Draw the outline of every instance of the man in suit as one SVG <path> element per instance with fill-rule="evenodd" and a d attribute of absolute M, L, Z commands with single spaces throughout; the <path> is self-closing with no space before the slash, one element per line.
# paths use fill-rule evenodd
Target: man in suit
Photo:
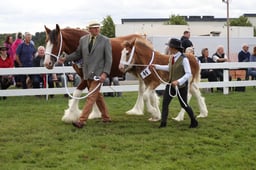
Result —
<path fill-rule="evenodd" d="M 83 81 L 86 81 L 87 83 L 89 93 L 94 90 L 96 90 L 92 94 L 87 97 L 86 103 L 82 111 L 79 121 L 71 123 L 78 128 L 82 128 L 86 122 L 92 109 L 94 103 L 96 103 L 99 109 L 102 114 L 102 122 L 111 122 L 111 120 L 103 96 L 100 92 L 100 87 L 96 88 L 99 84 L 104 82 L 106 78 L 110 73 L 112 62 L 112 51 L 110 41 L 108 38 L 100 34 L 100 23 L 93 21 L 88 24 L 88 29 L 91 34 L 81 37 L 77 50 L 69 55 L 59 59 L 59 62 L 62 63 L 66 61 L 76 61 L 82 58 L 83 64 L 82 63 L 83 75 Z M 94 78 L 97 77 L 97 79 Z"/>

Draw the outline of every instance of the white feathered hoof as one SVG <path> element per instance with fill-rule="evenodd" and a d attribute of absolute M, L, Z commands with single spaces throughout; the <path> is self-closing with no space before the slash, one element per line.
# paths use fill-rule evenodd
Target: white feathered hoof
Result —
<path fill-rule="evenodd" d="M 161 120 L 161 118 L 152 117 L 148 119 L 148 121 L 153 122 L 157 122 Z"/>
<path fill-rule="evenodd" d="M 77 110 L 75 111 L 74 109 L 73 111 L 69 109 L 68 109 L 66 110 L 65 111 L 65 112 L 62 118 L 62 121 L 66 123 L 70 123 L 78 121 L 80 117 L 81 111 Z"/>
<path fill-rule="evenodd" d="M 178 116 L 174 118 L 172 118 L 172 119 L 179 122 L 179 121 L 183 121 L 185 119 L 179 116 Z"/>
<path fill-rule="evenodd" d="M 125 113 L 128 115 L 144 115 L 144 113 L 137 110 L 132 109 L 128 111 Z"/>
<path fill-rule="evenodd" d="M 88 118 L 89 119 L 96 119 L 101 118 L 101 113 L 93 110 L 90 114 Z"/>
<path fill-rule="evenodd" d="M 101 114 L 100 110 L 99 110 L 97 105 L 95 104 L 94 103 L 92 111 L 89 116 L 88 119 L 94 119 L 101 118 Z"/>
<path fill-rule="evenodd" d="M 204 114 L 200 114 L 196 117 L 199 118 L 204 118 L 208 116 Z"/>

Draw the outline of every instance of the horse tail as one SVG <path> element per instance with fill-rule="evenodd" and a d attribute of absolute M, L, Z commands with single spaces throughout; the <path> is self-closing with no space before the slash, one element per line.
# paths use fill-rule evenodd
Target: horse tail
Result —
<path fill-rule="evenodd" d="M 197 84 L 199 83 L 201 79 L 200 74 L 200 67 L 198 62 L 195 56 L 191 53 L 187 53 L 184 55 L 186 55 L 189 61 L 191 69 L 192 74 L 192 78 L 190 82 L 190 85 L 195 82 Z"/>

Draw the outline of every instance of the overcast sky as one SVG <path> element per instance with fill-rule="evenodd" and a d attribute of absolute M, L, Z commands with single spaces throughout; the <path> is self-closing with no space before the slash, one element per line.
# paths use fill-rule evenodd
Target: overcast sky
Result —
<path fill-rule="evenodd" d="M 40 0 L 2 0 L 0 6 L 0 33 L 26 32 L 27 31 L 32 33 L 44 31 L 44 25 L 52 29 L 54 28 L 57 23 L 63 28 L 68 26 L 84 28 L 89 21 L 93 20 L 102 21 L 105 16 L 110 15 L 116 24 L 120 24 L 122 18 L 167 18 L 171 15 L 184 15 L 188 16 L 193 15 L 211 15 L 216 17 L 214 18 L 225 18 L 227 5 L 220 0 L 143 0 Z M 246 13 L 256 13 L 256 0 L 230 0 L 230 17 L 238 17 Z"/>

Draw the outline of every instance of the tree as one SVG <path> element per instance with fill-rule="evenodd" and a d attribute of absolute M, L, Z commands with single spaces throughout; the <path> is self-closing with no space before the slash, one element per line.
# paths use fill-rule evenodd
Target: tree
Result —
<path fill-rule="evenodd" d="M 33 35 L 33 41 L 35 42 L 35 46 L 36 48 L 40 46 L 45 46 L 46 33 L 44 32 L 37 32 L 36 32 L 34 37 Z"/>
<path fill-rule="evenodd" d="M 230 26 L 252 26 L 252 24 L 248 19 L 248 18 L 244 16 L 240 16 L 239 18 L 233 19 L 230 20 Z"/>
<path fill-rule="evenodd" d="M 167 25 L 188 25 L 187 22 L 184 17 L 177 15 L 171 15 L 170 19 L 169 20 L 168 22 L 167 20 Z"/>
<path fill-rule="evenodd" d="M 101 34 L 106 36 L 110 38 L 116 37 L 115 36 L 115 25 L 110 15 L 108 15 L 102 22 L 103 25 L 101 29 Z"/>

